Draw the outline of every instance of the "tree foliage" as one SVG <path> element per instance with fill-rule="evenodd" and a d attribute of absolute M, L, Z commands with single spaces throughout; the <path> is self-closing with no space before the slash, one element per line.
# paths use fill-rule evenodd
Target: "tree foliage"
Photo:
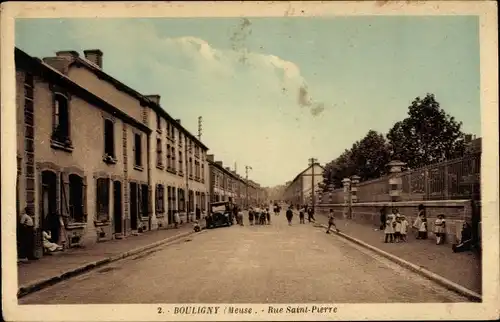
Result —
<path fill-rule="evenodd" d="M 400 160 L 406 162 L 408 167 L 414 168 L 438 162 L 457 157 L 463 154 L 465 146 L 464 141 L 464 134 L 461 130 L 462 123 L 457 121 L 443 110 L 435 99 L 434 94 L 427 94 L 425 98 L 421 99 L 417 97 L 408 109 L 408 117 L 401 121 L 396 123 L 389 131 L 387 135 L 391 151 L 391 158 Z"/>
<path fill-rule="evenodd" d="M 324 186 L 325 190 L 329 184 L 334 184 L 335 188 L 342 188 L 342 180 L 353 175 L 361 176 L 361 181 L 373 179 L 387 174 L 387 164 L 392 160 L 399 160 L 405 162 L 409 168 L 414 168 L 456 157 L 462 155 L 465 149 L 464 134 L 461 130 L 461 122 L 457 122 L 454 118 L 441 109 L 433 94 L 427 94 L 422 100 L 418 96 L 408 108 L 408 117 L 394 124 L 387 134 L 387 139 L 381 134 L 373 130 L 369 131 L 362 140 L 355 142 L 351 148 L 346 150 L 337 158 L 326 164 L 324 174 Z"/>

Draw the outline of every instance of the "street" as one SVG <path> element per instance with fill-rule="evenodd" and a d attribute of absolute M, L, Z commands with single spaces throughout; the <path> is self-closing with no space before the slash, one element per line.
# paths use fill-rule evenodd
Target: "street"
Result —
<path fill-rule="evenodd" d="M 260 226 L 249 226 L 245 215 L 245 226 L 224 227 L 207 231 L 194 237 L 184 238 L 174 244 L 160 247 L 151 251 L 117 262 L 29 295 L 19 300 L 19 304 L 91 304 L 132 303 L 137 304 L 158 303 L 377 303 L 467 302 L 469 301 L 369 251 L 348 242 L 337 236 L 325 234 L 325 230 L 309 224 L 298 225 L 298 216 L 294 216 L 294 223 L 291 227 L 287 225 L 283 211 L 279 216 L 272 215 L 272 225 Z"/>

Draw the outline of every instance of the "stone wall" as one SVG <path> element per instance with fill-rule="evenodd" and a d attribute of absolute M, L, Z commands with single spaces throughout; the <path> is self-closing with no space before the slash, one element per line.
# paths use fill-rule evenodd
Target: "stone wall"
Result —
<path fill-rule="evenodd" d="M 392 212 L 392 208 L 397 208 L 401 214 L 406 216 L 411 226 L 416 218 L 418 213 L 418 205 L 422 203 L 425 207 L 428 220 L 428 224 L 429 238 L 434 238 L 434 222 L 439 214 L 444 214 L 446 221 L 447 236 L 446 241 L 449 243 L 453 243 L 460 239 L 462 226 L 465 221 L 471 224 L 472 218 L 472 204 L 470 200 L 445 200 L 441 201 L 415 201 L 393 202 L 361 203 L 356 203 L 352 205 L 352 210 L 351 219 L 357 223 L 368 225 L 378 228 L 380 225 L 380 210 L 383 206 L 387 206 L 387 213 Z M 339 218 L 349 218 L 349 206 L 342 204 L 323 204 L 316 206 L 316 213 L 320 215 L 326 215 L 330 209 L 334 209 L 334 215 Z"/>

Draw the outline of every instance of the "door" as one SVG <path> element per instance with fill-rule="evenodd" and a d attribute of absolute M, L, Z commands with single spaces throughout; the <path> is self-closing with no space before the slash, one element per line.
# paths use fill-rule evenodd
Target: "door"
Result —
<path fill-rule="evenodd" d="M 49 171 L 42 171 L 42 186 L 41 211 L 41 223 L 40 227 L 51 232 L 53 240 L 56 242 L 59 240 L 59 223 L 57 211 L 57 195 L 56 191 L 57 183 L 57 176 L 55 172 Z"/>
<path fill-rule="evenodd" d="M 122 226 L 123 222 L 122 218 L 122 193 L 121 182 L 119 181 L 114 181 L 113 184 L 113 200 L 114 210 L 113 215 L 114 229 L 114 233 L 121 233 L 123 232 L 123 228 Z"/>
<path fill-rule="evenodd" d="M 135 183 L 130 183 L 130 207 L 131 225 L 131 229 L 133 230 L 137 230 L 138 228 L 138 201 L 137 184 Z"/>

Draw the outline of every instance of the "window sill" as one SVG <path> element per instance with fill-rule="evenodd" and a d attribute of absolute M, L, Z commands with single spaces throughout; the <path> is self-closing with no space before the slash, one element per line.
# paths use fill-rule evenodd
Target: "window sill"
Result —
<path fill-rule="evenodd" d="M 78 222 L 74 222 L 72 223 L 68 223 L 67 227 L 65 227 L 69 230 L 76 229 L 84 229 L 86 227 L 86 223 Z"/>
<path fill-rule="evenodd" d="M 98 221 L 100 220 L 94 221 L 94 225 L 97 227 L 105 226 L 109 226 L 110 224 L 109 218 L 108 220 L 104 220 Z"/>
<path fill-rule="evenodd" d="M 134 169 L 138 171 L 143 171 L 144 169 L 142 166 L 134 165 Z"/>
<path fill-rule="evenodd" d="M 155 131 L 159 134 L 162 134 L 162 129 L 158 129 Z"/>
<path fill-rule="evenodd" d="M 156 169 L 157 168 L 161 170 L 164 170 L 166 168 L 164 166 L 160 164 L 161 165 L 156 165 Z"/>
<path fill-rule="evenodd" d="M 178 175 L 182 177 L 184 176 L 183 172 L 179 172 Z"/>
<path fill-rule="evenodd" d="M 116 164 L 117 162 L 117 160 L 112 156 L 104 156 L 103 158 L 103 162 L 107 163 L 108 164 Z"/>
<path fill-rule="evenodd" d="M 176 170 L 171 169 L 169 170 L 166 171 L 173 174 L 177 174 Z"/>
<path fill-rule="evenodd" d="M 74 148 L 71 143 L 72 142 L 66 143 L 51 139 L 51 146 L 52 148 L 60 150 L 71 153 L 72 152 Z"/>
<path fill-rule="evenodd" d="M 156 216 L 156 218 L 164 218 L 165 216 L 165 214 L 163 213 L 157 213 Z"/>

